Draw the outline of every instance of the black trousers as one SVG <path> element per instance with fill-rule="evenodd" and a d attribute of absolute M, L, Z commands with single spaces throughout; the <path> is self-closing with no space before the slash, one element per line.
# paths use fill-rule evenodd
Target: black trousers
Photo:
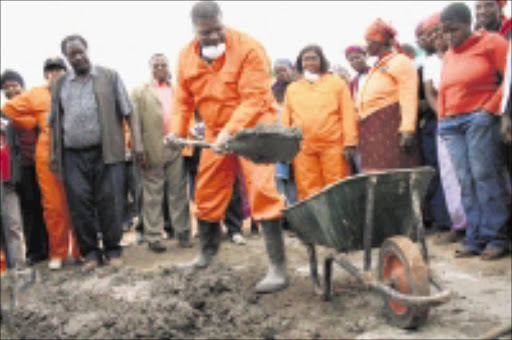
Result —
<path fill-rule="evenodd" d="M 124 162 L 112 164 L 104 164 L 101 147 L 77 150 L 69 149 L 64 149 L 64 174 L 67 197 L 72 223 L 82 255 L 87 260 L 101 261 L 104 254 L 108 259 L 122 256 L 122 250 L 120 243 L 122 235 L 122 228 L 124 204 L 124 177 L 125 173 Z M 103 245 L 103 252 L 99 247 L 98 234 L 101 234 Z"/>
<path fill-rule="evenodd" d="M 21 176 L 20 181 L 16 187 L 19 198 L 23 224 L 23 230 L 25 239 L 26 251 L 26 259 L 30 261 L 36 261 L 45 260 L 48 256 L 48 239 L 46 227 L 43 216 L 42 199 L 40 189 L 37 180 L 35 165 L 25 165 L 21 166 Z"/>
<path fill-rule="evenodd" d="M 433 167 L 436 171 L 436 173 L 430 183 L 425 198 L 425 202 L 433 222 L 439 227 L 445 227 L 450 228 L 452 223 L 447 209 L 444 192 L 441 182 L 437 152 L 437 121 L 434 119 L 427 121 L 425 125 L 420 130 L 420 141 L 424 163 L 425 165 Z"/>
<path fill-rule="evenodd" d="M 141 217 L 140 216 L 142 199 L 141 201 L 142 188 L 139 170 L 137 164 L 133 161 L 125 161 L 124 165 L 125 169 L 124 201 L 123 220 L 123 225 L 130 223 L 133 218 L 137 216 Z"/>
<path fill-rule="evenodd" d="M 231 199 L 229 205 L 226 210 L 225 215 L 225 220 L 224 220 L 229 236 L 237 233 L 241 233 L 241 228 L 243 220 L 242 202 L 240 186 L 241 184 L 239 179 L 237 175 L 234 187 L 232 192 Z"/>

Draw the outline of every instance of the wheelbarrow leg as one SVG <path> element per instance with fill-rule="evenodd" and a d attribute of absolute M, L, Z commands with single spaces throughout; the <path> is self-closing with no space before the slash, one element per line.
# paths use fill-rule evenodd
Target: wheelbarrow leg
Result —
<path fill-rule="evenodd" d="M 370 176 L 367 185 L 366 211 L 364 231 L 363 239 L 364 251 L 364 272 L 371 270 L 371 264 L 372 260 L 371 256 L 373 235 L 374 206 L 375 200 L 375 186 L 377 182 L 377 176 Z"/>
<path fill-rule="evenodd" d="M 329 301 L 331 297 L 331 283 L 332 275 L 333 259 L 334 261 L 333 256 L 327 256 L 324 262 L 324 275 L 323 296 L 323 300 L 325 301 Z"/>
<path fill-rule="evenodd" d="M 423 259 L 428 266 L 429 263 L 429 255 L 427 246 L 425 238 L 425 233 L 421 209 L 421 198 L 418 190 L 416 178 L 416 174 L 412 174 L 410 180 L 410 187 L 411 199 L 414 217 L 414 221 L 416 233 L 417 242 L 419 242 L 421 252 Z"/>
<path fill-rule="evenodd" d="M 306 246 L 308 251 L 310 268 L 310 273 L 313 283 L 313 288 L 316 293 L 322 292 L 321 291 L 321 287 L 318 272 L 318 265 L 317 258 L 316 249 L 314 244 L 307 244 Z"/>

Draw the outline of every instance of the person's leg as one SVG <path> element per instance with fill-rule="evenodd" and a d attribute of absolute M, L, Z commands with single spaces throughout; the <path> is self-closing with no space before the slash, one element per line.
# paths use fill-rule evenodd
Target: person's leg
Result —
<path fill-rule="evenodd" d="M 346 178 L 349 174 L 349 167 L 348 162 L 344 159 L 343 155 L 343 151 L 341 146 L 335 146 L 326 148 L 319 153 L 321 166 L 320 169 L 321 173 L 321 177 L 323 181 L 322 189 L 327 186 L 337 182 L 341 179 Z"/>
<path fill-rule="evenodd" d="M 125 180 L 124 179 L 124 162 L 109 164 L 104 164 L 101 152 L 98 152 L 95 160 L 96 166 L 96 172 L 94 180 L 94 186 L 96 201 L 95 207 L 97 212 L 100 228 L 103 238 L 103 242 L 106 258 L 110 263 L 114 259 L 119 259 L 122 255 L 122 248 L 120 244 L 122 236 L 122 229 L 124 201 L 123 197 Z"/>
<path fill-rule="evenodd" d="M 231 196 L 231 192 L 236 174 L 236 158 L 232 155 L 222 155 L 216 154 L 212 149 L 205 149 L 202 152 L 197 180 L 197 185 L 195 193 L 196 214 L 198 218 L 200 245 L 200 249 L 199 253 L 193 261 L 179 267 L 183 269 L 200 269 L 205 268 L 209 265 L 216 255 L 219 249 L 220 241 L 220 222 L 224 217 Z"/>
<path fill-rule="evenodd" d="M 43 215 L 41 203 L 41 193 L 36 178 L 35 165 L 25 165 L 21 167 L 21 179 L 18 185 L 18 197 L 19 197 L 24 230 L 24 234 L 26 247 L 26 258 L 28 263 L 33 263 L 45 260 L 48 256 L 48 250 L 46 228 L 43 219 Z"/>
<path fill-rule="evenodd" d="M 505 232 L 506 223 L 508 222 L 509 214 L 507 203 L 508 200 L 502 175 L 502 161 L 500 151 L 499 118 L 492 114 L 484 113 L 471 113 L 472 120 L 466 136 L 466 140 L 468 145 L 468 154 L 471 171 L 474 179 L 476 195 L 481 213 L 479 227 L 479 238 L 490 248 L 501 249 L 505 247 L 507 239 Z"/>
<path fill-rule="evenodd" d="M 6 228 L 5 233 L 6 238 L 3 242 L 5 247 L 8 247 L 9 259 L 8 268 L 19 268 L 23 266 L 25 262 L 22 246 L 23 238 L 23 229 L 18 196 L 14 188 L 7 185 L 2 184 L 2 204 L 1 208 L 2 212 L 2 228 Z M 4 236 L 2 233 L 2 239 Z"/>
<path fill-rule="evenodd" d="M 436 171 L 434 176 L 430 183 L 425 199 L 428 205 L 436 227 L 441 228 L 449 228 L 451 224 L 451 221 L 448 213 L 443 189 L 441 183 L 438 158 L 437 145 L 437 127 L 438 123 L 434 120 L 429 120 L 422 130 L 421 146 L 422 150 L 423 158 L 425 165 L 433 167 Z"/>
<path fill-rule="evenodd" d="M 167 208 L 170 216 L 172 225 L 176 236 L 181 246 L 190 246 L 190 210 L 187 192 L 187 180 L 182 155 L 178 155 L 165 165 L 166 189 L 168 196 L 168 204 Z"/>
<path fill-rule="evenodd" d="M 50 263 L 51 269 L 59 269 L 63 262 L 67 258 L 69 247 L 69 233 L 70 229 L 69 220 L 66 215 L 67 206 L 63 194 L 61 182 L 50 170 L 47 165 L 47 157 L 41 156 L 41 152 L 36 152 L 36 167 L 40 189 L 41 189 L 45 220 L 48 231 Z"/>
<path fill-rule="evenodd" d="M 282 216 L 281 213 L 284 206 L 284 201 L 277 191 L 275 179 L 275 165 L 265 165 L 255 164 L 242 158 L 241 163 L 241 168 L 243 176 L 250 176 L 250 181 L 249 194 L 251 206 L 251 214 L 256 220 L 261 222 L 262 231 L 269 263 L 266 275 L 255 287 L 256 293 L 271 293 L 285 288 L 288 283 L 286 272 L 286 266 L 285 247 L 282 234 L 281 221 Z"/>
<path fill-rule="evenodd" d="M 452 229 L 457 230 L 464 230 L 467 222 L 463 206 L 461 200 L 460 185 L 457 178 L 452 160 L 443 139 L 438 135 L 438 153 L 441 181 L 444 192 L 448 210 L 452 224 Z"/>
<path fill-rule="evenodd" d="M 311 154 L 301 151 L 296 157 L 293 163 L 294 167 L 295 177 L 297 185 L 298 199 L 303 200 L 310 196 L 312 194 L 321 190 L 323 185 L 322 173 L 321 172 L 320 158 L 315 154 Z"/>
<path fill-rule="evenodd" d="M 466 214 L 467 220 L 465 248 L 468 252 L 476 253 L 480 253 L 483 245 L 479 239 L 479 233 L 480 211 L 475 191 L 475 186 L 471 172 L 466 135 L 470 122 L 468 115 L 459 117 L 446 119 L 440 123 L 439 128 L 440 135 L 444 141 L 454 165 L 457 178 L 460 184 L 461 192 L 461 200 Z"/>
<path fill-rule="evenodd" d="M 135 170 L 135 166 L 134 161 L 130 160 L 125 162 L 125 187 L 124 198 L 123 223 L 123 229 L 127 229 L 131 224 L 133 220 L 137 215 L 136 198 L 136 189 Z"/>
<path fill-rule="evenodd" d="M 228 232 L 229 237 L 232 238 L 236 234 L 241 234 L 241 225 L 243 220 L 242 207 L 241 195 L 240 190 L 240 181 L 237 175 L 234 186 L 229 205 L 226 211 L 225 217 L 224 221 Z"/>
<path fill-rule="evenodd" d="M 143 202 L 142 211 L 144 230 L 145 240 L 150 244 L 161 241 L 164 224 L 163 212 L 164 186 L 165 181 L 164 176 L 164 169 L 162 165 L 158 167 L 146 168 L 142 171 L 143 185 Z"/>
<path fill-rule="evenodd" d="M 165 238 L 174 238 L 175 234 L 174 227 L 172 223 L 172 220 L 170 212 L 168 208 L 169 206 L 169 194 L 167 190 L 167 180 L 165 174 L 165 169 L 164 171 L 164 179 L 165 177 L 164 184 L 163 199 L 161 208 L 163 212 L 164 228 L 165 233 L 163 234 Z"/>
<path fill-rule="evenodd" d="M 99 228 L 96 214 L 94 197 L 93 192 L 93 157 L 90 156 L 91 151 L 82 151 L 64 150 L 64 183 L 71 221 L 79 247 L 83 256 L 86 261 L 90 261 L 101 262 L 101 257 L 97 236 Z M 111 203 L 107 206 L 110 210 Z"/>

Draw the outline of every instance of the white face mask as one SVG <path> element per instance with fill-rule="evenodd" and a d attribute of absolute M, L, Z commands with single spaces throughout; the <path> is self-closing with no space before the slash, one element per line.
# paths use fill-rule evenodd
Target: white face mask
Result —
<path fill-rule="evenodd" d="M 305 69 L 304 74 L 305 79 L 309 81 L 310 82 L 317 82 L 320 77 L 320 75 L 315 73 L 312 73 L 306 70 Z"/>
<path fill-rule="evenodd" d="M 207 59 L 213 60 L 218 58 L 224 54 L 226 48 L 225 43 L 221 43 L 217 45 L 205 46 L 201 47 L 202 56 Z"/>

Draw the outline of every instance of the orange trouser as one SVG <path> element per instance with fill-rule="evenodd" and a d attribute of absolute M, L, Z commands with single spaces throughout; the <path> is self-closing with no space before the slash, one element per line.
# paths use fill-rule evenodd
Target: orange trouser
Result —
<path fill-rule="evenodd" d="M 298 199 L 303 200 L 318 192 L 328 185 L 336 182 L 348 176 L 349 172 L 348 164 L 343 156 L 343 151 L 341 146 L 336 145 L 331 147 L 319 148 L 315 151 L 310 151 L 305 148 L 299 152 L 293 162 L 293 165 L 297 188 Z"/>
<path fill-rule="evenodd" d="M 232 190 L 236 176 L 236 162 L 239 162 L 243 177 L 246 179 L 248 196 L 250 204 L 252 217 L 257 221 L 280 219 L 284 203 L 276 188 L 275 173 L 275 165 L 265 165 L 255 164 L 248 160 L 234 155 L 228 155 L 216 154 L 212 149 L 203 149 L 197 177 L 197 186 L 195 194 L 196 212 L 198 219 L 213 222 L 224 220 L 226 209 L 230 201 Z"/>
<path fill-rule="evenodd" d="M 48 151 L 49 145 L 46 133 L 41 133 L 36 148 L 36 169 L 38 180 L 42 196 L 42 202 L 49 240 L 49 251 L 51 259 L 61 260 L 65 260 L 68 254 L 71 240 L 72 244 L 72 256 L 79 256 L 80 254 L 71 226 L 71 223 L 66 200 L 61 180 L 54 174 L 50 170 L 48 166 Z"/>

